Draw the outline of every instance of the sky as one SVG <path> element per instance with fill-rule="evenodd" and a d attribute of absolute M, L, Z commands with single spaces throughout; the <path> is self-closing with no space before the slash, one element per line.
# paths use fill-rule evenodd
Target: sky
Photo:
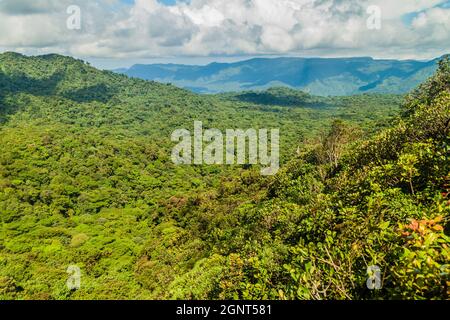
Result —
<path fill-rule="evenodd" d="M 376 58 L 417 59 L 423 60 L 435 58 L 450 52 L 450 0 L 96 0 L 0 0 L 0 52 L 13 51 L 31 55 L 57 53 L 72 56 L 86 60 L 101 68 L 127 67 L 137 63 L 164 63 L 205 64 L 215 61 L 228 62 L 257 57 L 299 56 L 304 57 L 333 57 L 370 56 Z"/>

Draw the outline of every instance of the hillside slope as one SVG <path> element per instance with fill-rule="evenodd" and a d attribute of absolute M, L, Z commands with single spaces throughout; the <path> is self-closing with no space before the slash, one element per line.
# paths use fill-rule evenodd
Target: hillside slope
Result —
<path fill-rule="evenodd" d="M 448 239 L 441 228 L 448 224 L 445 175 L 448 170 L 448 104 L 449 70 L 444 70 L 412 96 L 404 117 L 394 128 L 371 137 L 384 128 L 391 127 L 398 112 L 398 96 L 373 95 L 321 98 L 290 90 L 274 89 L 262 93 L 210 96 L 201 96 L 175 87 L 100 71 L 79 60 L 56 55 L 31 57 L 8 53 L 0 55 L 0 241 L 0 299 L 101 299 L 250 298 L 378 298 L 444 297 Z M 192 128 L 193 120 L 203 120 L 206 126 L 218 128 L 280 128 L 284 169 L 274 178 L 262 177 L 255 166 L 175 166 L 170 159 L 171 133 L 176 128 Z M 386 290 L 373 292 L 364 291 L 367 263 L 378 264 L 390 273 L 383 284 Z M 80 290 L 69 290 L 66 285 L 68 266 L 78 265 L 82 273 Z M 327 250 L 338 268 L 330 270 Z M 422 241 L 426 238 L 426 247 L 408 241 Z M 410 232 L 410 238 L 401 236 L 401 232 Z"/>
<path fill-rule="evenodd" d="M 212 243 L 213 255 L 196 264 L 192 271 L 177 280 L 171 290 L 172 297 L 206 298 L 210 297 L 256 299 L 449 299 L 450 278 L 450 60 L 442 60 L 436 74 L 405 98 L 402 117 L 390 128 L 382 131 L 371 139 L 361 141 L 352 127 L 339 121 L 335 122 L 327 134 L 304 146 L 283 170 L 267 185 L 258 184 L 253 176 L 228 183 L 218 196 L 200 195 L 194 205 L 189 203 L 184 210 L 186 224 L 197 226 L 198 234 L 207 243 Z M 235 205 L 237 192 L 251 194 L 251 199 Z"/>

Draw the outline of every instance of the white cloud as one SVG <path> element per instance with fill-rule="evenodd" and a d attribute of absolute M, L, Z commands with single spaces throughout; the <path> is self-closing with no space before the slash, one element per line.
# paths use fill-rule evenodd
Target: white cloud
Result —
<path fill-rule="evenodd" d="M 32 2 L 23 0 L 1 0 L 0 5 L 0 47 L 29 53 L 42 52 L 57 52 L 84 57 L 143 58 L 163 56 L 256 55 L 260 54 L 321 55 L 325 56 L 348 55 L 363 55 L 422 58 L 450 52 L 450 8 L 438 7 L 444 0 L 405 0 L 401 1 L 379 0 L 193 0 L 188 3 L 180 2 L 173 6 L 166 6 L 155 0 L 136 0 L 133 5 L 126 5 L 118 0 L 36 0 Z M 71 4 L 79 5 L 82 13 L 82 30 L 68 30 L 66 26 L 66 8 Z M 366 23 L 368 16 L 366 10 L 369 5 L 379 5 L 382 15 L 382 30 L 367 30 Z M 413 15 L 409 25 L 405 23 L 404 15 Z"/>

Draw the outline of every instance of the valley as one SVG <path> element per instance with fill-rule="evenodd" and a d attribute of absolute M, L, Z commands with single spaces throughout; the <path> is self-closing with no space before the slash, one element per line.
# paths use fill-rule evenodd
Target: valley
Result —
<path fill-rule="evenodd" d="M 320 96 L 290 88 L 272 87 L 262 91 L 251 90 L 203 95 L 168 84 L 138 79 L 112 72 L 98 70 L 83 61 L 60 55 L 29 56 L 4 52 L 0 57 L 0 290 L 0 299 L 343 299 L 448 298 L 448 207 L 450 63 L 444 58 L 433 77 L 408 95 L 385 93 Z M 280 129 L 280 171 L 274 176 L 261 176 L 259 166 L 254 164 L 176 165 L 170 158 L 175 143 L 170 138 L 176 129 L 193 129 L 194 121 L 202 121 L 204 128 L 231 129 Z M 377 292 L 366 289 L 367 267 L 378 264 L 384 271 L 383 288 Z M 77 265 L 81 269 L 80 289 L 72 290 L 67 287 L 67 267 Z"/>

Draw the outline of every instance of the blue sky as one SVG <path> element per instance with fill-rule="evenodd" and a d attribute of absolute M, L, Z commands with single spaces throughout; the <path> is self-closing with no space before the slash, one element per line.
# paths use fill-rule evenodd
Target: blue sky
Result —
<path fill-rule="evenodd" d="M 322 57 L 367 56 L 378 58 L 419 59 L 430 59 L 450 52 L 450 0 L 237 0 L 34 0 L 0 0 L 0 51 L 15 51 L 27 54 L 59 53 L 78 57 L 93 62 L 98 66 L 106 68 L 125 66 L 138 62 L 163 62 L 203 64 L 215 61 L 233 61 L 260 56 L 318 56 Z M 67 21 L 71 16 L 66 11 L 72 4 L 80 8 L 80 29 L 67 28 Z M 373 28 L 373 19 L 379 19 L 379 28 Z"/>
<path fill-rule="evenodd" d="M 403 20 L 405 24 L 410 25 L 414 19 L 418 17 L 420 13 L 426 12 L 422 10 L 423 11 L 416 11 L 408 13 L 402 16 L 402 20 Z M 434 6 L 434 8 L 440 8 L 445 9 L 450 8 L 450 0 L 448 0 Z"/>

